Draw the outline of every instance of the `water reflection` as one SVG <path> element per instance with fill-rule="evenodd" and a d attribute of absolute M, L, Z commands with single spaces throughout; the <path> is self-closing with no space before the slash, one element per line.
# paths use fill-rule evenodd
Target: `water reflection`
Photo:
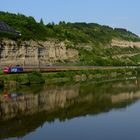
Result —
<path fill-rule="evenodd" d="M 119 109 L 124 108 L 136 102 L 140 97 L 140 87 L 139 80 L 133 79 L 132 80 L 103 82 L 99 82 L 97 83 L 93 82 L 77 83 L 73 84 L 55 85 L 36 85 L 32 87 L 21 87 L 18 89 L 5 89 L 0 95 L 0 139 L 15 137 L 21 137 L 28 134 L 28 133 L 33 131 L 37 128 L 41 126 L 46 122 L 50 123 L 57 119 L 63 121 L 71 119 L 76 117 L 88 115 L 96 115 L 100 113 L 107 112 L 113 109 Z"/>

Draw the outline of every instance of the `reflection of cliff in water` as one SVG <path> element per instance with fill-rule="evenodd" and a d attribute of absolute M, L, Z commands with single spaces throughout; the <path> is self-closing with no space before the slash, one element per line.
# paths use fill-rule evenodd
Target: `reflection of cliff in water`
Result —
<path fill-rule="evenodd" d="M 129 105 L 133 103 L 140 98 L 140 90 L 139 83 L 134 80 L 130 80 L 132 81 L 127 81 L 107 83 L 102 83 L 98 84 L 92 83 L 86 83 L 71 85 L 58 86 L 54 85 L 50 86 L 43 86 L 41 91 L 38 90 L 38 93 L 32 93 L 32 89 L 23 88 L 15 92 L 14 90 L 7 93 L 1 94 L 0 99 L 0 138 L 4 138 L 18 136 L 22 136 L 32 131 L 40 126 L 45 122 L 52 122 L 56 119 L 63 121 L 66 119 L 71 119 L 78 116 L 91 115 L 99 114 L 100 113 L 107 112 L 114 108 L 124 108 Z"/>

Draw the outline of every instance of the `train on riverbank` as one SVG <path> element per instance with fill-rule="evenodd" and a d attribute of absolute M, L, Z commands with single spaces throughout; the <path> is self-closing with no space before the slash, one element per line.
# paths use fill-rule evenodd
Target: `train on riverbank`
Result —
<path fill-rule="evenodd" d="M 4 67 L 3 72 L 8 74 L 12 73 L 10 74 L 17 73 L 30 73 L 34 71 L 41 72 L 41 73 L 45 72 L 43 73 L 50 72 L 59 72 L 74 71 L 85 71 L 90 70 L 88 71 L 101 70 L 116 70 L 135 69 L 133 70 L 138 69 L 140 69 L 140 66 L 23 66 L 25 67 L 21 66 L 6 66 L 8 67 Z"/>
<path fill-rule="evenodd" d="M 4 67 L 3 72 L 4 73 L 10 74 L 11 73 L 23 73 L 24 71 L 23 67 L 19 66 L 6 66 L 8 67 Z"/>

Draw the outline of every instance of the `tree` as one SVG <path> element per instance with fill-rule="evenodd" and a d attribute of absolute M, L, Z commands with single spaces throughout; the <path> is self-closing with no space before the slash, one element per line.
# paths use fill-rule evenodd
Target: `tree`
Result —
<path fill-rule="evenodd" d="M 61 21 L 60 20 L 59 25 L 65 25 L 66 24 L 65 21 Z"/>
<path fill-rule="evenodd" d="M 44 22 L 42 18 L 40 20 L 40 24 L 44 25 Z"/>

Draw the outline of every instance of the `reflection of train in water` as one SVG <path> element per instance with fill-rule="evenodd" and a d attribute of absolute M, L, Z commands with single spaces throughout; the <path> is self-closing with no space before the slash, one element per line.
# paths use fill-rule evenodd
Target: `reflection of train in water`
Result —
<path fill-rule="evenodd" d="M 4 100 L 5 99 L 15 99 L 21 96 L 23 96 L 23 94 L 21 93 L 8 93 L 7 92 L 3 93 Z"/>
<path fill-rule="evenodd" d="M 8 66 L 4 68 L 3 71 L 5 73 L 22 73 L 24 71 L 22 67 L 20 66 L 9 66 L 8 68 Z"/>

